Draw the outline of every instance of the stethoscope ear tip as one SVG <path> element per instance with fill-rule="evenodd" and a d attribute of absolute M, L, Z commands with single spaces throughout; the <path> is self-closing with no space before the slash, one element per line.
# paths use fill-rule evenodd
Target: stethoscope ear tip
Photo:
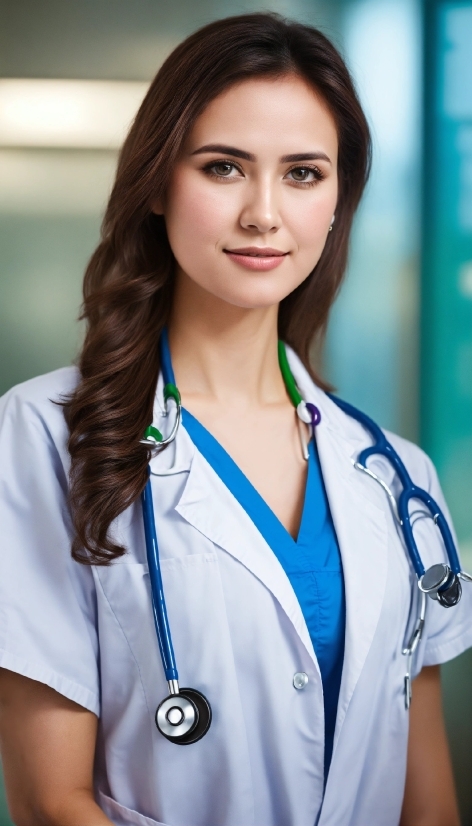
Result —
<path fill-rule="evenodd" d="M 306 424 L 311 424 L 312 418 L 309 410 L 304 400 L 299 402 L 296 408 L 296 412 L 299 419 Z"/>

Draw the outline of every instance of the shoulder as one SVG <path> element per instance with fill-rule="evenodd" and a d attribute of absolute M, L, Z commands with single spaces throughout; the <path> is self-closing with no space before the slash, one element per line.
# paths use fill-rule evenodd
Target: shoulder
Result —
<path fill-rule="evenodd" d="M 73 531 L 68 503 L 68 468 L 67 429 L 60 401 L 76 387 L 79 375 L 75 368 L 64 368 L 30 380 L 11 388 L 0 401 L 0 665 L 44 684 L 95 713 L 99 714 L 99 685 L 97 665 L 98 648 L 95 587 L 91 567 L 78 564 L 71 557 L 71 544 Z"/>
<path fill-rule="evenodd" d="M 74 367 L 65 367 L 31 379 L 13 387 L 0 398 L 0 437 L 3 448 L 8 444 L 23 441 L 33 447 L 32 442 L 41 437 L 45 440 L 52 440 L 62 453 L 67 441 L 67 428 L 61 403 L 75 388 L 79 380 L 79 370 Z"/>
<path fill-rule="evenodd" d="M 33 403 L 40 402 L 55 396 L 60 397 L 66 395 L 74 390 L 79 380 L 79 370 L 74 366 L 67 366 L 35 377 L 18 384 L 14 386 L 3 395 L 0 399 L 0 404 L 7 398 L 12 397 L 23 400 L 27 403 Z"/>
<path fill-rule="evenodd" d="M 53 411 L 60 409 L 60 404 L 77 386 L 79 379 L 79 370 L 75 367 L 65 367 L 33 378 L 14 386 L 0 398 L 0 415 L 12 408 L 25 408 L 49 418 L 54 415 Z"/>

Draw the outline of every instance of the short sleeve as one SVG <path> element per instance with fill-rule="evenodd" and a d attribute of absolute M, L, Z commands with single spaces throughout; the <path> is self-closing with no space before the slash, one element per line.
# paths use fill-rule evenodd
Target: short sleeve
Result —
<path fill-rule="evenodd" d="M 472 583 L 462 582 L 462 596 L 460 602 L 455 606 L 446 609 L 433 599 L 427 598 L 427 611 L 424 636 L 417 656 L 416 671 L 423 666 L 430 666 L 442 663 L 454 658 L 472 646 Z M 423 561 L 426 568 L 438 562 L 447 561 L 445 549 L 438 529 L 430 518 L 418 520 L 414 527 L 414 531 L 418 546 L 421 550 Z M 451 518 L 440 486 L 436 471 L 430 459 L 420 452 L 425 464 L 426 478 L 424 486 L 443 511 L 451 529 L 458 547 Z"/>
<path fill-rule="evenodd" d="M 54 381 L 41 377 L 9 391 L 0 402 L 0 666 L 48 685 L 66 697 L 99 715 L 98 652 L 95 587 L 91 569 L 74 561 L 71 556 L 71 525 L 67 502 L 66 427 L 62 408 L 50 399 L 58 398 Z"/>

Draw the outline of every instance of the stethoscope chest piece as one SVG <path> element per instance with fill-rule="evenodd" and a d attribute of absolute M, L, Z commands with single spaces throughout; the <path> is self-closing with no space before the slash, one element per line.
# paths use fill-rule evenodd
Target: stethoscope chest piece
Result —
<path fill-rule="evenodd" d="M 432 565 L 423 575 L 418 582 L 420 590 L 427 594 L 433 599 L 437 600 L 443 607 L 452 607 L 458 603 L 461 597 L 462 590 L 460 581 L 457 575 L 453 573 L 448 565 L 444 563 Z"/>
<path fill-rule="evenodd" d="M 183 745 L 191 744 L 202 738 L 208 730 L 211 724 L 212 717 L 210 705 L 204 695 L 195 689 L 189 688 L 181 688 L 178 694 L 171 694 L 162 701 L 157 709 L 155 717 L 156 726 L 162 735 L 172 742 Z"/>

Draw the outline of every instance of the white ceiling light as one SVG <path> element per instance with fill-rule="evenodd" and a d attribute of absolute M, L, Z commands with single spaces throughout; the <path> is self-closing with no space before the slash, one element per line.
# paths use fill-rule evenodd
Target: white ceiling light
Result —
<path fill-rule="evenodd" d="M 148 87 L 147 83 L 134 82 L 74 80 L 0 79 L 0 146 L 19 147 L 64 147 L 113 149 L 120 146 L 146 92 Z"/>

